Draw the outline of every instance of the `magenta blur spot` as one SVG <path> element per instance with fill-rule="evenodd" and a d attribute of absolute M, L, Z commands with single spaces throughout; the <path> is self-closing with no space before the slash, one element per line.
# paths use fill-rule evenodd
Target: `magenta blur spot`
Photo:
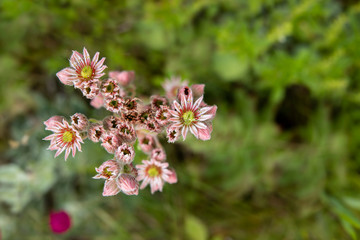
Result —
<path fill-rule="evenodd" d="M 66 232 L 71 226 L 71 221 L 70 217 L 68 213 L 64 211 L 59 211 L 57 212 L 51 212 L 49 217 L 49 221 L 51 229 L 55 234 L 61 234 Z"/>

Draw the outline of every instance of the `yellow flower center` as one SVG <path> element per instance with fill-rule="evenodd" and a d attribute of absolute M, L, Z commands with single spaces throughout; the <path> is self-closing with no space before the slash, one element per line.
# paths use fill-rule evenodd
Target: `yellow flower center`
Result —
<path fill-rule="evenodd" d="M 159 171 L 158 167 L 154 166 L 151 167 L 147 169 L 149 170 L 147 172 L 149 176 L 153 178 L 154 177 L 158 176 L 159 175 Z"/>
<path fill-rule="evenodd" d="M 63 133 L 63 134 L 62 138 L 63 142 L 67 143 L 72 142 L 72 141 L 74 137 L 74 132 L 70 130 L 66 131 Z"/>
<path fill-rule="evenodd" d="M 184 124 L 187 126 L 189 126 L 192 122 L 196 120 L 193 112 L 192 111 L 188 111 L 184 113 L 182 117 L 183 119 Z"/>
<path fill-rule="evenodd" d="M 109 178 L 112 176 L 112 172 L 107 169 L 110 167 L 106 167 L 103 171 L 103 175 L 104 175 Z"/>
<path fill-rule="evenodd" d="M 81 76 L 86 79 L 90 78 L 91 77 L 93 72 L 91 67 L 90 66 L 86 66 L 82 69 L 81 74 Z"/>

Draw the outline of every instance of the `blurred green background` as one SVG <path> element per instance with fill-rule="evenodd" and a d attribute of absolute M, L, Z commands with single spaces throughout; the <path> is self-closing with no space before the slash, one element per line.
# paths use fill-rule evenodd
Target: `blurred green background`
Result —
<path fill-rule="evenodd" d="M 296 239 L 356 239 L 360 232 L 360 129 L 360 25 L 360 3 L 355 0 L 154 0 L 103 1 L 99 0 L 0 0 L 0 230 L 4 239 L 70 239 L 74 240 L 155 239 L 175 240 Z M 165 78 L 176 75 L 189 79 L 191 84 L 205 83 L 205 101 L 210 105 L 216 104 L 218 109 L 211 141 L 203 142 L 192 138 L 173 144 L 164 143 L 170 165 L 176 169 L 179 182 L 174 185 L 165 185 L 163 192 L 151 195 L 149 187 L 140 192 L 139 196 L 127 196 L 123 194 L 106 198 L 101 196 L 103 181 L 94 180 L 95 168 L 112 156 L 98 145 L 87 140 L 82 152 L 65 162 L 62 156 L 54 159 L 54 152 L 46 150 L 49 144 L 41 139 L 51 133 L 44 130 L 43 121 L 54 115 L 69 116 L 79 111 L 90 117 L 101 119 L 108 114 L 106 110 L 94 110 L 78 90 L 61 84 L 54 74 L 66 67 L 72 50 L 81 51 L 84 45 L 92 56 L 98 50 L 109 70 L 135 70 L 138 95 L 164 94 L 161 85 Z M 48 225 L 48 214 L 51 209 L 64 209 L 72 216 L 73 226 L 65 235 L 54 236 Z"/>

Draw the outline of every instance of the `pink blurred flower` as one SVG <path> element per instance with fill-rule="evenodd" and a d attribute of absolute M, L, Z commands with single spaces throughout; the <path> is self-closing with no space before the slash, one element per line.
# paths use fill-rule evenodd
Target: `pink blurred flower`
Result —
<path fill-rule="evenodd" d="M 99 94 L 93 98 L 90 103 L 90 105 L 97 109 L 101 108 L 104 104 L 104 98 L 102 94 Z"/>
<path fill-rule="evenodd" d="M 154 147 L 154 141 L 153 136 L 149 135 L 144 135 L 142 134 L 138 136 L 139 138 L 139 145 L 142 151 L 146 153 L 151 152 L 151 151 Z"/>
<path fill-rule="evenodd" d="M 109 76 L 114 79 L 122 86 L 126 86 L 135 79 L 135 75 L 134 71 L 111 71 L 110 73 L 109 71 Z"/>
<path fill-rule="evenodd" d="M 144 160 L 142 161 L 143 165 L 137 165 L 136 167 L 138 170 L 138 174 L 139 174 L 137 178 L 138 181 L 143 181 L 140 187 L 140 189 L 144 189 L 149 183 L 150 185 L 152 195 L 155 191 L 160 191 L 161 193 L 164 183 L 168 180 L 170 173 L 171 175 L 171 171 L 167 169 L 169 163 L 156 161 L 155 159 L 151 159 L 149 160 Z"/>
<path fill-rule="evenodd" d="M 166 93 L 166 96 L 170 101 L 175 100 L 176 97 L 179 89 L 184 86 L 186 86 L 188 85 L 188 81 L 186 80 L 182 81 L 181 78 L 182 77 L 179 77 L 174 76 L 169 79 L 166 79 L 166 80 L 162 85 Z"/>
<path fill-rule="evenodd" d="M 61 123 L 64 119 L 64 117 L 60 116 L 54 116 L 50 118 L 46 121 L 44 121 L 44 125 L 46 126 L 45 130 L 49 130 L 55 126 L 55 123 L 59 122 Z"/>
<path fill-rule="evenodd" d="M 164 161 L 166 159 L 166 155 L 165 151 L 161 148 L 156 148 L 152 150 L 151 154 L 151 158 L 156 160 L 159 161 Z"/>
<path fill-rule="evenodd" d="M 61 234 L 66 232 L 70 229 L 71 225 L 71 219 L 69 215 L 66 211 L 60 211 L 56 212 L 51 212 L 49 216 L 49 224 L 51 229 L 53 233 L 57 234 Z"/>
<path fill-rule="evenodd" d="M 175 170 L 171 168 L 172 169 L 169 169 L 171 173 L 170 174 L 167 180 L 166 181 L 171 184 L 177 183 L 177 176 Z"/>
<path fill-rule="evenodd" d="M 119 97 L 123 97 L 125 96 L 125 92 L 124 91 L 114 79 L 109 78 L 103 82 L 101 89 L 101 92 L 105 98 L 113 98 L 118 96 Z"/>
<path fill-rule="evenodd" d="M 187 134 L 188 130 L 197 138 L 203 140 L 210 140 L 210 134 L 212 129 L 204 121 L 210 120 L 215 117 L 216 111 L 211 111 L 217 106 L 210 107 L 206 107 L 200 108 L 200 105 L 203 99 L 202 95 L 194 104 L 192 93 L 190 95 L 189 91 L 184 88 L 184 92 L 178 95 L 181 97 L 181 105 L 176 101 L 173 102 L 173 106 L 174 110 L 169 110 L 173 117 L 168 120 L 173 123 L 168 127 L 179 128 L 185 141 Z"/>
<path fill-rule="evenodd" d="M 59 156 L 65 149 L 65 159 L 66 161 L 68 157 L 71 151 L 72 151 L 72 156 L 74 157 L 76 153 L 76 149 L 80 150 L 81 152 L 81 147 L 80 143 L 83 143 L 82 139 L 79 132 L 65 120 L 62 120 L 62 122 L 54 121 L 51 127 L 47 127 L 47 130 L 53 131 L 54 133 L 44 138 L 43 140 L 50 140 L 50 145 L 48 149 L 51 150 L 57 150 L 55 157 Z"/>

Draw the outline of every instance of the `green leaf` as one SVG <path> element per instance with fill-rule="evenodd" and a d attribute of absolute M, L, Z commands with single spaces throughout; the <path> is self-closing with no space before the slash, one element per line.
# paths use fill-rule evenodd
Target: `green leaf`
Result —
<path fill-rule="evenodd" d="M 207 229 L 203 222 L 198 218 L 192 215 L 188 215 L 185 220 L 185 228 L 186 234 L 190 240 L 206 240 L 208 235 Z"/>

